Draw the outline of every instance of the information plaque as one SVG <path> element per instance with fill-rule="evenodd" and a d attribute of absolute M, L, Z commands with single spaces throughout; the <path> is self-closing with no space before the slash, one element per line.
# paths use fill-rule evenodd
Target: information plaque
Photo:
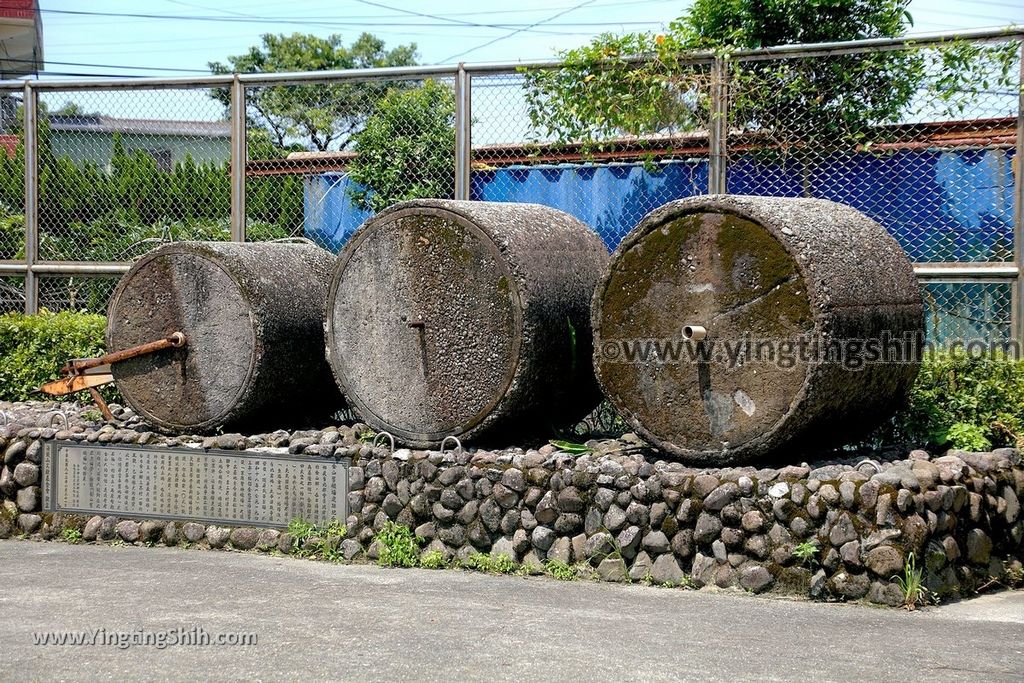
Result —
<path fill-rule="evenodd" d="M 47 442 L 43 456 L 43 505 L 46 512 L 107 515 L 119 517 L 198 521 L 229 526 L 283 527 L 296 517 L 316 524 L 347 518 L 348 461 L 254 451 L 226 451 L 183 448 L 102 445 L 64 441 Z"/>

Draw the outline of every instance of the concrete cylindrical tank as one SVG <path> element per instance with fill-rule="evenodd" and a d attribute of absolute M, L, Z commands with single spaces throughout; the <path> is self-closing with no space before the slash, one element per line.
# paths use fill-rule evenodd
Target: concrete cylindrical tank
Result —
<path fill-rule="evenodd" d="M 824 200 L 719 195 L 674 201 L 648 214 L 618 247 L 594 296 L 592 313 L 597 378 L 610 401 L 637 432 L 676 458 L 700 465 L 729 465 L 801 448 L 830 446 L 871 430 L 903 400 L 915 377 L 924 324 L 922 298 L 910 261 L 883 227 L 849 206 Z"/>
<path fill-rule="evenodd" d="M 272 429 L 327 418 L 342 404 L 323 353 L 323 308 L 334 258 L 330 253 L 311 244 L 275 242 L 259 243 L 181 242 L 161 247 L 141 258 L 121 279 L 108 306 L 107 349 L 117 351 L 164 337 L 178 330 L 186 334 L 186 347 L 166 350 L 114 364 L 111 369 L 117 386 L 128 405 L 158 429 L 175 432 L 203 432 L 223 427 Z"/>
<path fill-rule="evenodd" d="M 589 301 L 608 256 L 603 243 L 585 224 L 562 212 L 541 205 L 440 200 L 416 200 L 398 204 L 368 220 L 344 248 L 336 265 L 327 304 L 327 355 L 342 392 L 367 423 L 415 447 L 436 446 L 448 435 L 465 441 L 507 434 L 518 438 L 581 417 L 596 404 L 599 396 L 590 361 Z"/>

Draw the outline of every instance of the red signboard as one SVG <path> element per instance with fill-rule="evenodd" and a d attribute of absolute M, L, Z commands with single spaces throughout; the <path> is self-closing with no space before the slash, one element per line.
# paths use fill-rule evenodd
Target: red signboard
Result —
<path fill-rule="evenodd" d="M 34 19 L 36 15 L 36 0 L 3 0 L 0 4 L 0 17 L 8 18 L 27 19 Z"/>

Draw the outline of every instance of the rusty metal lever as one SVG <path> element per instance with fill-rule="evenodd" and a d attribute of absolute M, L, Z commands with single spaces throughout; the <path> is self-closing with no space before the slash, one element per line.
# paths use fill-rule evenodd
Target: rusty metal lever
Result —
<path fill-rule="evenodd" d="M 95 358 L 70 360 L 60 371 L 62 378 L 43 385 L 39 390 L 54 397 L 85 390 L 89 392 L 106 420 L 113 420 L 113 414 L 96 388 L 114 381 L 108 365 L 167 349 L 185 347 L 187 340 L 183 332 L 177 331 L 167 337 Z"/>
<path fill-rule="evenodd" d="M 182 332 L 177 331 L 163 339 L 157 340 L 119 351 L 106 354 L 98 358 L 88 359 L 78 359 L 70 361 L 61 371 L 62 374 L 77 374 L 85 370 L 103 365 L 108 365 L 144 355 L 171 348 L 180 348 L 186 345 L 186 337 Z"/>

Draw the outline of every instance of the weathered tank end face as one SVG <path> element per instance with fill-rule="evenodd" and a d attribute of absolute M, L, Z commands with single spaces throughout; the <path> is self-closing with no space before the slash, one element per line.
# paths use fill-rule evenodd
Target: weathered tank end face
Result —
<path fill-rule="evenodd" d="M 344 248 L 336 265 L 327 305 L 327 355 L 341 390 L 368 424 L 414 446 L 436 446 L 449 434 L 468 441 L 509 429 L 537 429 L 526 418 L 575 419 L 596 403 L 596 385 L 585 357 L 590 352 L 589 300 L 607 256 L 602 243 L 584 224 L 558 211 L 542 206 L 437 200 L 420 200 L 400 204 L 370 219 Z M 579 348 L 586 349 L 583 359 L 572 357 Z"/>
<path fill-rule="evenodd" d="M 448 434 L 464 434 L 482 421 L 506 391 L 516 367 L 521 321 L 517 294 L 509 271 L 494 243 L 478 228 L 454 215 L 408 211 L 393 215 L 386 225 L 360 232 L 332 292 L 332 362 L 346 389 L 366 417 L 386 426 L 396 437 L 438 441 Z"/>
<path fill-rule="evenodd" d="M 749 334 L 761 339 L 808 333 L 813 326 L 805 285 L 794 260 L 770 234 L 748 220 L 722 213 L 700 213 L 672 219 L 650 231 L 647 237 L 619 255 L 604 295 L 599 337 L 603 340 L 665 340 L 663 347 L 671 355 L 675 344 L 681 353 L 699 350 L 696 344 L 684 344 L 682 329 L 688 321 L 695 321 L 709 332 L 703 347 L 708 348 L 716 340 L 738 340 Z M 731 367 L 724 363 L 673 362 L 652 357 L 636 365 L 618 360 L 601 370 L 608 379 L 610 400 L 634 414 L 644 414 L 646 427 L 674 443 L 686 444 L 694 450 L 718 450 L 724 442 L 735 448 L 756 438 L 781 420 L 804 385 L 806 362 L 787 369 L 755 365 Z M 678 405 L 685 405 L 690 419 L 678 420 Z"/>
<path fill-rule="evenodd" d="M 251 371 L 255 350 L 255 331 L 251 317 L 251 306 L 228 273 L 214 261 L 194 254 L 166 253 L 150 259 L 127 273 L 120 286 L 119 295 L 108 322 L 112 341 L 120 348 L 145 343 L 178 331 L 184 332 L 189 343 L 186 347 L 118 363 L 112 369 L 119 389 L 130 405 L 137 406 L 147 418 L 158 424 L 182 426 L 218 422 L 232 410 L 244 389 Z"/>
<path fill-rule="evenodd" d="M 923 335 L 923 306 L 910 262 L 882 227 L 848 207 L 821 200 L 712 196 L 676 201 L 649 214 L 621 244 L 594 296 L 595 370 L 608 399 L 639 432 L 668 453 L 695 464 L 726 465 L 765 457 L 811 438 L 829 443 L 869 429 L 903 398 L 916 373 L 916 364 L 872 364 L 856 368 L 825 361 L 813 352 L 799 352 L 801 340 L 902 338 L 907 333 Z"/>
<path fill-rule="evenodd" d="M 120 282 L 108 310 L 107 348 L 115 351 L 162 338 L 177 330 L 186 334 L 186 346 L 120 362 L 111 367 L 114 378 L 127 403 L 151 423 L 167 432 L 204 432 L 221 427 L 250 425 L 265 415 L 282 424 L 295 423 L 305 410 L 312 417 L 329 414 L 341 404 L 322 353 L 323 303 L 333 257 L 324 250 L 305 244 L 238 244 L 184 242 L 159 248 L 136 263 Z"/>

